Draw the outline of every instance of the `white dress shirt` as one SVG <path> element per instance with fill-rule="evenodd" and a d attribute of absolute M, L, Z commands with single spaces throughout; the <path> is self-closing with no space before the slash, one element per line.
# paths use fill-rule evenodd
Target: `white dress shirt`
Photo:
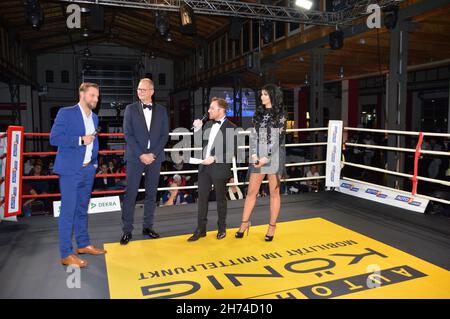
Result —
<path fill-rule="evenodd" d="M 226 118 L 227 117 L 224 117 L 220 120 L 218 120 L 222 123 L 215 123 L 212 125 L 208 141 L 208 143 L 206 151 L 205 159 L 209 157 L 211 155 L 211 151 L 213 144 L 214 140 L 216 137 L 218 133 Z M 226 137 L 221 137 L 224 138 Z"/>
<path fill-rule="evenodd" d="M 83 120 L 85 128 L 85 135 L 92 135 L 95 131 L 95 126 L 94 124 L 92 110 L 89 116 L 85 113 L 82 107 L 78 104 L 79 107 L 83 117 Z M 93 146 L 93 142 L 88 145 L 86 145 L 86 149 L 85 156 L 82 164 L 86 164 L 90 162 L 92 158 Z M 81 138 L 80 136 L 79 143 L 81 146 Z"/>
<path fill-rule="evenodd" d="M 150 131 L 151 122 L 152 118 L 152 110 L 147 109 L 149 108 L 144 108 L 146 109 L 143 109 L 144 117 L 145 115 L 145 120 L 147 125 L 147 129 Z M 150 138 L 148 141 L 148 147 L 146 148 L 150 149 Z M 141 102 L 141 106 L 143 107 L 143 102 Z M 153 103 L 150 104 L 153 106 Z"/>

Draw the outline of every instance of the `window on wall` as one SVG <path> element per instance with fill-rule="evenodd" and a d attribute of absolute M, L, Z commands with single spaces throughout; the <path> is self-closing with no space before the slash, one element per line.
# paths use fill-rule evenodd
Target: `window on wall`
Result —
<path fill-rule="evenodd" d="M 164 73 L 160 73 L 158 77 L 158 81 L 159 85 L 166 85 L 166 74 Z"/>
<path fill-rule="evenodd" d="M 255 20 L 252 20 L 252 49 L 258 49 L 259 47 L 260 36 L 259 33 L 259 21 Z"/>
<path fill-rule="evenodd" d="M 275 39 L 277 39 L 281 38 L 285 36 L 285 22 L 277 21 L 275 24 Z"/>
<path fill-rule="evenodd" d="M 69 83 L 69 71 L 65 70 L 64 70 L 62 71 L 61 72 L 61 82 L 64 83 Z"/>
<path fill-rule="evenodd" d="M 243 53 L 245 53 L 249 51 L 250 47 L 250 22 L 246 22 L 243 26 L 242 41 L 243 39 Z"/>
<path fill-rule="evenodd" d="M 300 29 L 300 24 L 298 23 L 289 23 L 289 33 L 293 32 Z M 289 7 L 294 8 L 296 8 L 295 0 L 289 0 L 288 3 Z"/>
<path fill-rule="evenodd" d="M 228 39 L 227 42 L 228 40 L 228 44 L 227 51 L 228 49 L 227 56 L 228 60 L 233 59 L 234 57 L 233 53 L 234 53 L 233 49 L 233 45 L 234 45 L 232 40 Z"/>
<path fill-rule="evenodd" d="M 53 83 L 54 81 L 54 72 L 51 70 L 46 70 L 45 73 L 45 82 L 48 83 Z"/>
<path fill-rule="evenodd" d="M 221 53 L 221 63 L 225 62 L 226 60 L 226 36 L 222 36 L 220 42 L 221 40 L 220 44 L 221 42 L 221 49 L 220 47 Z"/>

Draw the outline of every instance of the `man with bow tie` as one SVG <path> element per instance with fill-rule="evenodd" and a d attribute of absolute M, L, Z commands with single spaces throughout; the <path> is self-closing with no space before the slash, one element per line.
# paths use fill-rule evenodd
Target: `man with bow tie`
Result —
<path fill-rule="evenodd" d="M 203 152 L 203 162 L 199 165 L 198 180 L 198 225 L 193 235 L 187 241 L 196 241 L 202 237 L 206 237 L 206 232 L 209 194 L 213 185 L 216 196 L 218 216 L 218 228 L 217 239 L 222 239 L 226 237 L 226 220 L 227 210 L 226 187 L 227 181 L 231 175 L 232 159 L 237 153 L 237 141 L 235 132 L 236 126 L 226 118 L 227 103 L 224 99 L 213 97 L 208 112 L 210 120 L 205 123 L 203 132 L 201 129 L 203 125 L 202 120 L 195 120 L 193 124 L 195 135 L 203 133 Z"/>
<path fill-rule="evenodd" d="M 137 90 L 139 101 L 127 106 L 124 115 L 123 125 L 126 144 L 125 160 L 127 164 L 126 190 L 123 202 L 122 212 L 123 234 L 119 244 L 126 245 L 132 238 L 135 204 L 142 175 L 145 171 L 145 189 L 146 193 L 144 209 L 143 234 L 153 239 L 161 237 L 153 230 L 154 213 L 156 206 L 156 200 L 157 190 L 160 174 L 161 163 L 165 160 L 164 147 L 168 141 L 169 133 L 168 117 L 166 109 L 162 106 L 152 102 L 152 98 L 154 93 L 154 86 L 151 79 L 145 78 L 139 82 Z"/>

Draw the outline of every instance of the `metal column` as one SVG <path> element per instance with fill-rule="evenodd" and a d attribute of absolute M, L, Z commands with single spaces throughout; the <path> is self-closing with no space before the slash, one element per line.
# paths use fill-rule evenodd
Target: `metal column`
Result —
<path fill-rule="evenodd" d="M 408 32 L 413 31 L 414 26 L 411 22 L 403 21 L 398 23 L 396 27 L 390 31 L 390 61 L 387 88 L 387 114 L 385 114 L 385 122 L 387 125 L 387 129 L 394 130 L 406 130 L 406 109 L 407 87 Z M 404 172 L 404 163 L 405 157 L 403 152 L 396 152 L 388 151 L 387 156 L 387 169 L 399 172 Z M 390 134 L 388 137 L 388 146 L 399 147 L 405 147 L 405 137 L 403 136 Z M 398 187 L 402 188 L 404 180 L 393 175 L 389 175 L 387 182 L 389 187 Z"/>

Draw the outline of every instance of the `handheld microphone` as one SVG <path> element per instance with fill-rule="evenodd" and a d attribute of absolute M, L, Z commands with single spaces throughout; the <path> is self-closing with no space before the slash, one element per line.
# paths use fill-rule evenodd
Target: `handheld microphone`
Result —
<path fill-rule="evenodd" d="M 99 125 L 96 130 L 90 135 L 94 136 L 98 135 L 97 134 L 101 132 L 102 129 Z"/>
<path fill-rule="evenodd" d="M 202 122 L 208 118 L 209 118 L 209 114 L 206 112 L 201 119 Z M 193 126 L 192 125 L 191 130 L 193 130 L 196 128 Z"/>

